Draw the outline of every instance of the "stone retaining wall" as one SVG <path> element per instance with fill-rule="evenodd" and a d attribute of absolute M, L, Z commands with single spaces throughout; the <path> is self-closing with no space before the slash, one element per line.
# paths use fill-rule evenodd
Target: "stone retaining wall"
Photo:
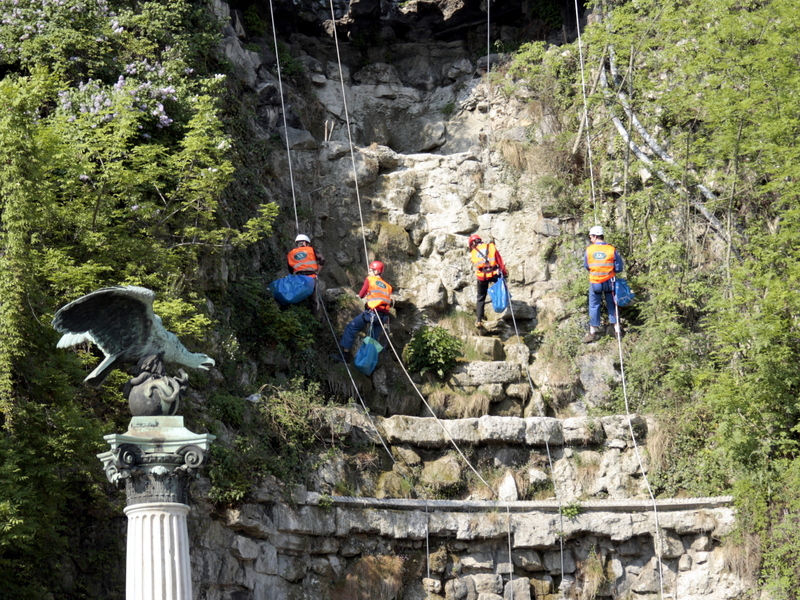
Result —
<path fill-rule="evenodd" d="M 338 408 L 329 410 L 319 419 L 331 425 L 321 433 L 327 439 L 334 438 L 354 444 L 370 443 L 381 450 L 386 443 L 393 457 L 374 461 L 377 469 L 367 472 L 350 465 L 342 458 L 325 460 L 311 479 L 310 488 L 323 493 L 342 494 L 335 486 L 346 482 L 352 492 L 346 495 L 404 498 L 424 496 L 468 500 L 497 498 L 508 501 L 558 498 L 564 502 L 582 499 L 646 497 L 647 491 L 643 476 L 648 460 L 644 447 L 650 427 L 641 415 L 569 418 L 490 416 L 459 419 L 440 419 L 397 415 L 372 421 L 356 410 Z M 471 477 L 470 469 L 458 453 L 468 454 L 470 463 L 488 483 L 492 491 Z"/>
<path fill-rule="evenodd" d="M 394 580 L 398 584 L 383 596 L 388 600 L 467 600 L 534 599 L 583 598 L 593 589 L 596 598 L 657 598 L 663 584 L 664 596 L 686 600 L 728 600 L 743 593 L 744 583 L 726 568 L 725 551 L 719 540 L 734 526 L 734 514 L 731 497 L 657 501 L 590 501 L 560 509 L 557 502 L 475 502 L 400 500 L 330 497 L 300 489 L 294 493 L 293 505 L 279 500 L 246 504 L 213 516 L 208 506 L 198 505 L 199 512 L 208 512 L 210 527 L 194 535 L 193 554 L 194 585 L 199 600 L 237 599 L 342 600 L 346 597 L 348 576 L 365 589 Z M 363 568 L 387 557 L 396 557 L 395 571 L 375 572 Z"/>

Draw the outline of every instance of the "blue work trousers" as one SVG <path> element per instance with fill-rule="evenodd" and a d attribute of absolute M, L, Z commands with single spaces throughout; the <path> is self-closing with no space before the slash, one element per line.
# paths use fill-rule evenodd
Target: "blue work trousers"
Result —
<path fill-rule="evenodd" d="M 601 309 L 604 296 L 608 315 L 609 323 L 616 324 L 617 320 L 616 309 L 612 292 L 613 290 L 613 280 L 609 280 L 602 283 L 591 283 L 588 295 L 588 299 L 590 322 L 591 327 L 601 327 Z"/>
<path fill-rule="evenodd" d="M 357 334 L 369 325 L 369 331 L 368 335 L 374 339 L 378 340 L 383 332 L 381 322 L 386 326 L 389 321 L 389 315 L 369 310 L 365 310 L 351 321 L 345 328 L 340 344 L 341 348 L 346 351 L 349 351 L 355 340 Z"/>

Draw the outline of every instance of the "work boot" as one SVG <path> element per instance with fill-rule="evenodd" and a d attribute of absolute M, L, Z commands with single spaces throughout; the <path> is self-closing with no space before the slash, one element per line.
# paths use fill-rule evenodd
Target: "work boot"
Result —
<path fill-rule="evenodd" d="M 343 363 L 349 363 L 351 358 L 349 350 L 342 350 L 341 354 L 337 353 L 330 355 L 335 361 Z"/>
<path fill-rule="evenodd" d="M 475 327 L 480 330 L 482 330 L 484 329 L 484 325 L 482 321 L 480 320 L 479 320 L 475 322 Z"/>
<path fill-rule="evenodd" d="M 595 342 L 599 339 L 599 335 L 595 333 L 590 332 L 586 334 L 582 340 L 583 343 L 590 343 Z"/>

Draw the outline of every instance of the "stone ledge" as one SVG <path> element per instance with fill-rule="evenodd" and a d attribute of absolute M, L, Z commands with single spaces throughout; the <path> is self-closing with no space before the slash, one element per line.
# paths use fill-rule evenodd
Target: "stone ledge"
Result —
<path fill-rule="evenodd" d="M 507 509 L 512 512 L 524 512 L 533 510 L 545 512 L 558 512 L 560 503 L 554 500 L 505 502 L 497 501 L 462 501 L 440 500 L 386 499 L 334 496 L 324 496 L 315 492 L 308 492 L 305 504 L 313 506 L 326 506 L 348 508 L 379 508 L 397 510 L 446 510 L 452 512 L 480 512 L 501 509 Z M 734 500 L 733 496 L 719 496 L 696 498 L 675 498 L 652 501 L 628 499 L 620 500 L 593 500 L 578 502 L 582 512 L 596 511 L 653 512 L 654 503 L 657 510 L 668 511 L 721 508 L 733 505 Z"/>
<path fill-rule="evenodd" d="M 506 444 L 532 446 L 579 446 L 600 445 L 625 447 L 633 444 L 631 429 L 638 441 L 643 441 L 648 431 L 646 419 L 633 413 L 630 418 L 624 414 L 602 417 L 577 417 L 561 420 L 550 417 L 487 416 L 459 419 L 440 419 L 433 417 L 420 417 L 401 415 L 376 419 L 382 435 L 391 444 L 406 444 L 426 448 L 441 448 L 453 444 L 488 445 Z"/>

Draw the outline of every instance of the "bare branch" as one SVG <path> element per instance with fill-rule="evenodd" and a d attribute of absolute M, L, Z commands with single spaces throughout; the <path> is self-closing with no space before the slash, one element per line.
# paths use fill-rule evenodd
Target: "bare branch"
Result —
<path fill-rule="evenodd" d="M 701 203 L 695 200 L 689 190 L 671 177 L 654 163 L 652 159 L 635 143 L 626 127 L 614 113 L 610 112 L 612 120 L 619 134 L 639 161 L 643 163 L 670 189 L 686 197 L 691 206 L 705 217 L 718 236 L 722 238 L 725 243 L 730 245 L 737 258 L 741 259 L 738 249 L 731 243 L 721 222 Z M 634 125 L 642 137 L 654 153 L 665 162 L 672 165 L 676 165 L 675 160 L 661 148 L 642 126 L 631 109 L 624 93 L 618 90 L 616 94 L 617 98 L 624 97 L 623 108 L 630 119 L 638 125 Z M 611 90 L 604 69 L 601 69 L 600 83 L 607 94 L 606 99 L 607 106 L 609 105 L 608 94 Z M 717 200 L 716 196 L 704 186 L 698 184 L 698 188 L 708 200 Z M 654 144 L 658 151 L 651 146 L 650 141 Z"/>
<path fill-rule="evenodd" d="M 609 46 L 609 67 L 616 86 L 616 95 L 627 116 L 629 117 L 633 126 L 651 150 L 661 159 L 671 165 L 678 166 L 672 156 L 664 150 L 642 125 L 631 107 L 627 97 L 621 86 L 621 81 L 616 68 L 615 54 L 613 46 Z M 716 195 L 705 186 L 698 182 L 696 186 L 707 200 L 713 201 L 717 199 Z M 697 178 L 697 173 L 689 169 L 688 171 Z"/>

